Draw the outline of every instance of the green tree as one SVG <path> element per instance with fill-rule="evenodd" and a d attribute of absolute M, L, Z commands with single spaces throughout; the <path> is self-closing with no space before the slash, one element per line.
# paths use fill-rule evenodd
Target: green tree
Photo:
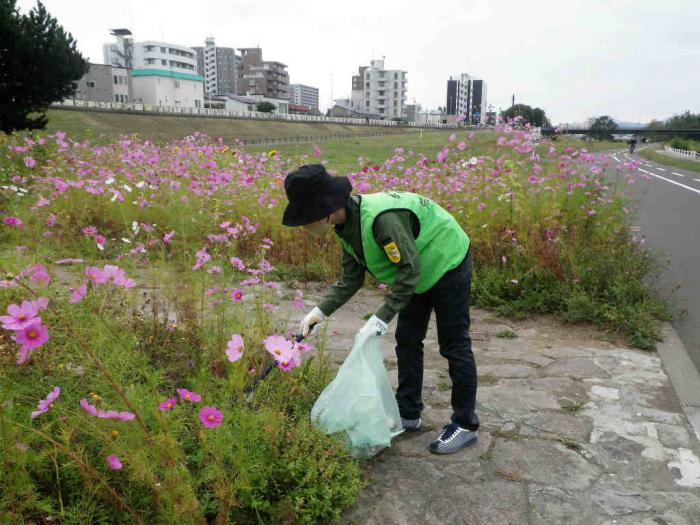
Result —
<path fill-rule="evenodd" d="M 612 140 L 613 136 L 612 135 L 617 129 L 617 125 L 611 117 L 607 116 L 599 116 L 591 126 L 589 134 L 592 137 L 598 140 Z"/>
<path fill-rule="evenodd" d="M 272 103 L 267 101 L 261 101 L 256 104 L 256 109 L 258 112 L 267 113 L 272 113 L 277 109 L 275 105 L 275 104 Z"/>
<path fill-rule="evenodd" d="M 75 90 L 75 84 L 88 70 L 89 64 L 77 50 L 76 42 L 47 11 L 40 1 L 28 15 L 21 15 L 16 7 L 16 0 L 0 0 L 0 130 L 7 133 L 22 129 L 43 129 L 47 123 L 46 110 L 50 104 L 72 96 Z"/>
<path fill-rule="evenodd" d="M 540 108 L 532 108 L 531 106 L 523 104 L 516 104 L 501 112 L 502 117 L 506 119 L 513 119 L 520 116 L 525 122 L 537 127 L 551 128 L 551 124 L 548 118 L 547 118 L 544 110 Z"/>

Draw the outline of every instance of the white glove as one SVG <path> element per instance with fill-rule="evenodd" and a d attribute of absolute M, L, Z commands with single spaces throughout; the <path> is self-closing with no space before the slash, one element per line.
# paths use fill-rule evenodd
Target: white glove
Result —
<path fill-rule="evenodd" d="M 304 338 L 315 335 L 317 333 L 321 323 L 326 319 L 326 315 L 317 307 L 314 307 L 311 312 L 306 315 L 300 324 L 300 333 Z"/>
<path fill-rule="evenodd" d="M 360 331 L 361 332 L 369 333 L 373 335 L 380 336 L 384 335 L 387 332 L 388 328 L 387 324 L 380 319 L 376 315 L 372 315 L 372 316 L 366 323 Z"/>

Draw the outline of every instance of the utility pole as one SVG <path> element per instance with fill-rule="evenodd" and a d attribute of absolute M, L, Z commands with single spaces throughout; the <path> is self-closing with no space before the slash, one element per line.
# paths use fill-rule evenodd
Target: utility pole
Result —
<path fill-rule="evenodd" d="M 512 107 L 515 106 L 515 96 L 513 93 L 512 98 Z"/>

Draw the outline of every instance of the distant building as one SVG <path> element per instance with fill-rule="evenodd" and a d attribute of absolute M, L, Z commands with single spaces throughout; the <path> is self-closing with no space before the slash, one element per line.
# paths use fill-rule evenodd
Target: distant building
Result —
<path fill-rule="evenodd" d="M 410 122 L 414 123 L 418 122 L 421 106 L 420 104 L 409 104 L 405 106 L 405 118 Z"/>
<path fill-rule="evenodd" d="M 310 114 L 311 110 L 309 106 L 292 103 L 290 100 L 289 107 L 289 113 L 292 114 L 299 114 L 306 115 Z"/>
<path fill-rule="evenodd" d="M 262 48 L 240 48 L 241 60 L 237 78 L 237 94 L 242 95 L 259 95 L 276 99 L 288 99 L 288 92 L 289 78 L 285 64 L 274 61 L 262 61 Z"/>
<path fill-rule="evenodd" d="M 130 73 L 128 69 L 115 66 L 90 63 L 88 71 L 76 84 L 74 99 L 104 102 L 117 102 L 128 103 L 133 101 Z"/>
<path fill-rule="evenodd" d="M 305 106 L 311 109 L 319 110 L 319 92 L 318 88 L 313 87 L 301 84 L 289 84 L 288 89 L 290 103 L 299 106 Z"/>
<path fill-rule="evenodd" d="M 465 73 L 458 78 L 450 78 L 447 83 L 446 111 L 448 115 L 465 115 L 465 122 L 469 124 L 477 124 L 486 122 L 487 101 L 486 100 L 487 86 L 485 81 L 474 78 L 470 75 Z"/>
<path fill-rule="evenodd" d="M 381 119 L 405 118 L 405 109 L 407 74 L 404 70 L 388 70 L 384 68 L 384 59 L 380 60 L 370 60 L 370 67 L 364 66 L 359 67 L 358 74 L 352 77 L 352 87 L 351 98 L 354 107 L 361 107 L 363 112 L 379 115 Z"/>
<path fill-rule="evenodd" d="M 204 108 L 204 78 L 193 73 L 186 73 L 156 69 L 135 69 L 131 71 L 134 102 L 162 106 L 171 106 L 187 108 Z"/>
<path fill-rule="evenodd" d="M 247 112 L 253 112 L 257 111 L 257 104 L 261 102 L 271 102 L 275 107 L 274 114 L 286 114 L 290 112 L 288 99 L 274 99 L 258 95 L 249 95 L 245 96 L 228 94 L 226 95 L 219 95 L 206 102 L 207 104 L 216 103 L 223 103 L 223 108 L 230 111 Z"/>
<path fill-rule="evenodd" d="M 197 56 L 195 51 L 191 48 L 184 46 L 162 42 L 154 41 L 146 41 L 144 42 L 138 42 L 133 44 L 133 69 L 152 69 L 165 70 L 175 72 L 197 74 Z"/>
<path fill-rule="evenodd" d="M 116 36 L 116 42 L 103 44 L 104 64 L 131 69 L 157 69 L 187 73 L 197 73 L 197 56 L 195 51 L 188 47 L 170 43 L 155 41 L 134 42 L 131 33 L 128 29 L 116 29 L 111 31 L 112 35 Z"/>
<path fill-rule="evenodd" d="M 241 61 L 241 57 L 235 53 L 235 49 L 227 47 L 219 47 L 215 45 L 215 39 L 209 36 L 205 41 L 205 47 L 193 47 L 197 55 L 197 71 L 200 76 L 204 77 L 204 89 L 206 98 L 210 98 L 216 95 L 233 94 L 237 94 L 237 81 L 238 71 Z"/>
<path fill-rule="evenodd" d="M 444 112 L 440 110 L 430 110 L 419 113 L 417 123 L 426 125 L 439 124 L 444 124 L 448 122 L 448 115 Z"/>
<path fill-rule="evenodd" d="M 111 29 L 110 34 L 116 37 L 116 42 L 110 43 L 105 43 L 103 46 L 104 64 L 129 69 L 133 68 L 133 40 L 132 33 L 125 27 L 120 29 Z"/>
<path fill-rule="evenodd" d="M 366 111 L 355 101 L 351 98 L 344 98 L 340 99 L 336 99 L 333 106 L 330 110 L 330 116 L 333 117 L 359 118 L 370 119 L 379 119 L 381 118 L 379 114 Z"/>

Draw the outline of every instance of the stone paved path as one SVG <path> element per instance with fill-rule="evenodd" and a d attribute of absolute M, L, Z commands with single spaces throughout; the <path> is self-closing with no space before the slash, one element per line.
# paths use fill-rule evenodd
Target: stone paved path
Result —
<path fill-rule="evenodd" d="M 593 329 L 563 325 L 548 317 L 524 321 L 507 320 L 480 310 L 472 311 L 472 329 L 479 376 L 478 411 L 482 424 L 477 445 L 449 457 L 430 455 L 427 445 L 451 416 L 448 365 L 438 352 L 434 325 L 427 334 L 425 362 L 423 432 L 397 437 L 395 444 L 367 464 L 370 486 L 340 522 L 348 525 L 437 524 L 586 524 L 683 525 L 700 523 L 700 444 L 682 412 L 675 393 L 657 355 L 605 341 L 603 334 Z M 375 311 L 382 298 L 377 292 L 363 290 L 331 319 L 328 328 L 328 352 L 338 364 L 342 362 L 365 315 Z M 393 328 L 381 341 L 392 382 L 396 383 L 396 360 L 393 349 Z M 518 335 L 514 338 L 497 337 L 508 330 Z"/>

